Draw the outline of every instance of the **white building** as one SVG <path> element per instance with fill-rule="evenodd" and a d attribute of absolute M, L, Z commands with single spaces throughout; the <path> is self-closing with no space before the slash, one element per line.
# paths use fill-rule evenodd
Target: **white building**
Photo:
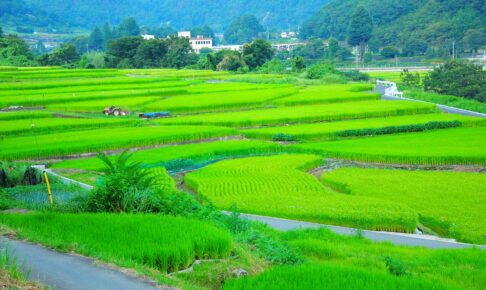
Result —
<path fill-rule="evenodd" d="M 189 41 L 193 50 L 197 53 L 201 53 L 200 52 L 201 49 L 206 48 L 212 49 L 213 45 L 213 39 L 211 38 L 200 36 L 195 37 L 191 37 L 191 35 L 190 31 L 180 31 L 182 32 L 178 32 L 178 37 L 182 38 L 183 37 L 189 38 Z"/>
<path fill-rule="evenodd" d="M 213 51 L 227 50 L 238 51 L 242 51 L 243 45 L 219 45 L 221 46 L 217 46 L 213 47 Z"/>
<path fill-rule="evenodd" d="M 155 35 L 143 34 L 142 36 L 144 40 L 151 40 L 155 39 Z"/>
<path fill-rule="evenodd" d="M 181 37 L 185 37 L 190 38 L 191 36 L 191 32 L 189 31 L 182 31 L 178 32 L 178 37 L 183 38 Z"/>

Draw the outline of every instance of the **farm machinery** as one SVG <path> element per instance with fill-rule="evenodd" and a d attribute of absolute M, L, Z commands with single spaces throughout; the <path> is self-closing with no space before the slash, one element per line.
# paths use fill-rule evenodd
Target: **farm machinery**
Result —
<path fill-rule="evenodd" d="M 103 114 L 107 116 L 126 116 L 130 114 L 131 113 L 127 111 L 115 106 L 110 106 L 112 107 L 108 107 L 103 110 Z"/>

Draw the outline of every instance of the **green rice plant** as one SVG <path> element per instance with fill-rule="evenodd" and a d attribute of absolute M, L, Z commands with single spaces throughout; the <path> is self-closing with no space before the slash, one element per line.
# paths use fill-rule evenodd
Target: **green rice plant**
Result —
<path fill-rule="evenodd" d="M 148 126 L 146 127 L 127 127 L 66 132 L 53 134 L 16 137 L 5 137 L 0 143 L 0 159 L 13 160 L 17 159 L 51 157 L 56 157 L 75 154 L 127 148 L 138 146 L 149 146 L 179 142 L 212 138 L 236 134 L 232 129 L 219 127 L 205 126 Z"/>
<path fill-rule="evenodd" d="M 123 266 L 145 265 L 166 272 L 176 271 L 187 267 L 197 259 L 224 258 L 229 256 L 232 246 L 231 237 L 229 233 L 213 226 L 196 220 L 177 217 L 158 215 L 102 214 L 70 214 L 48 213 L 33 213 L 20 215 L 10 214 L 0 214 L 0 222 L 15 230 L 20 238 L 25 238 L 64 251 L 72 251 Z"/>
<path fill-rule="evenodd" d="M 144 121 L 124 118 L 39 118 L 37 119 L 20 119 L 8 121 L 0 121 L 0 136 L 9 136 L 14 135 L 17 137 L 23 135 L 31 134 L 32 135 L 40 133 L 53 133 L 63 131 L 86 129 L 108 128 L 126 126 L 134 126 L 142 124 Z"/>
<path fill-rule="evenodd" d="M 325 142 L 307 143 L 292 145 L 292 149 L 303 152 L 311 152 L 317 154 L 321 154 L 325 156 L 369 162 L 413 164 L 427 164 L 434 165 L 457 164 L 469 164 L 486 165 L 486 127 L 472 127 L 470 128 L 456 128 L 415 133 L 408 133 L 347 140 L 342 140 Z"/>
<path fill-rule="evenodd" d="M 254 277 L 246 277 L 226 283 L 224 289 L 229 290 L 278 290 L 282 289 L 295 290 L 305 289 L 322 290 L 331 289 L 336 290 L 363 289 L 404 290 L 408 289 L 413 290 L 424 289 L 455 289 L 444 284 L 435 283 L 432 281 L 414 279 L 407 277 L 394 277 L 385 273 L 381 273 L 353 267 L 346 267 L 333 265 L 319 264 L 308 264 L 297 266 L 286 266 L 276 267 Z"/>
<path fill-rule="evenodd" d="M 289 87 L 283 88 L 276 88 L 264 90 L 234 91 L 229 91 L 217 93 L 205 93 L 186 95 L 180 95 L 160 100 L 146 105 L 145 110 L 153 111 L 160 110 L 167 110 L 173 112 L 185 112 L 221 110 L 232 108 L 251 107 L 260 106 L 273 100 L 297 93 L 296 89 Z"/>
<path fill-rule="evenodd" d="M 101 99 L 92 100 L 84 101 L 79 101 L 68 103 L 58 103 L 50 105 L 47 105 L 47 109 L 70 112 L 95 113 L 99 113 L 103 111 L 107 107 L 112 106 L 120 107 L 124 110 L 128 110 L 130 112 L 142 112 L 146 106 L 150 104 L 158 101 L 167 97 L 155 96 L 137 96 L 139 97 L 121 98 L 116 98 L 107 100 Z M 173 90 L 172 94 L 176 94 L 183 93 L 183 91 L 178 92 Z"/>
<path fill-rule="evenodd" d="M 406 97 L 413 99 L 425 101 L 433 103 L 440 104 L 463 109 L 482 113 L 486 115 L 486 103 L 471 99 L 467 99 L 462 97 L 447 95 L 439 94 L 435 92 L 426 92 L 420 89 L 410 88 L 406 88 L 404 92 Z"/>
<path fill-rule="evenodd" d="M 184 179 L 187 185 L 194 189 L 203 199 L 210 201 L 220 208 L 228 211 L 234 204 L 243 212 L 323 223 L 379 230 L 414 232 L 418 215 L 410 208 L 396 203 L 370 198 L 365 198 L 335 193 L 328 190 L 313 176 L 303 171 L 319 166 L 322 162 L 320 157 L 313 155 L 296 155 L 279 155 L 267 157 L 256 157 L 227 160 L 212 164 L 202 169 L 186 174 Z"/>
<path fill-rule="evenodd" d="M 313 105 L 290 107 L 282 107 L 270 109 L 261 109 L 237 112 L 214 113 L 210 114 L 202 114 L 190 116 L 181 116 L 174 118 L 158 120 L 161 124 L 187 124 L 196 125 L 205 124 L 240 127 L 283 124 L 306 122 L 328 121 L 361 118 L 380 117 L 413 114 L 430 113 L 436 111 L 435 105 L 403 101 L 362 101 L 357 103 L 344 103 Z"/>
<path fill-rule="evenodd" d="M 279 145 L 271 142 L 258 141 L 252 140 L 230 140 L 228 141 L 219 141 L 202 143 L 186 144 L 174 146 L 166 146 L 154 149 L 140 150 L 133 153 L 132 160 L 136 162 L 140 162 L 148 166 L 161 166 L 165 167 L 169 170 L 179 169 L 188 165 L 190 167 L 200 163 L 205 163 L 214 160 L 231 157 L 254 155 L 272 154 L 282 152 L 283 148 Z M 64 160 L 60 162 L 52 164 L 51 168 L 69 168 L 96 171 L 102 170 L 103 165 L 98 158 L 84 158 L 78 159 Z"/>
<path fill-rule="evenodd" d="M 53 113 L 48 111 L 34 110 L 23 110 L 21 111 L 0 112 L 0 121 L 15 120 L 36 119 L 45 118 L 49 118 L 53 116 Z"/>
<path fill-rule="evenodd" d="M 398 116 L 394 116 L 383 118 L 373 118 L 327 122 L 304 124 L 300 124 L 288 126 L 277 126 L 254 129 L 241 130 L 240 132 L 249 138 L 253 138 L 270 139 L 277 134 L 283 134 L 291 136 L 300 140 L 313 140 L 333 138 L 339 136 L 353 136 L 382 134 L 399 132 L 400 129 L 407 131 L 412 131 L 416 129 L 426 130 L 429 123 L 436 122 L 444 123 L 445 127 L 450 126 L 455 126 L 456 122 L 461 123 L 458 125 L 468 126 L 485 124 L 486 120 L 482 118 L 470 117 L 458 115 L 433 113 L 435 114 L 425 114 Z M 437 128 L 440 126 L 428 126 L 431 128 Z M 390 129 L 388 131 L 384 130 L 386 128 Z"/>
<path fill-rule="evenodd" d="M 419 213 L 419 221 L 427 227 L 443 235 L 467 242 L 486 244 L 486 192 L 484 188 L 486 181 L 486 174 L 476 173 L 432 171 L 416 171 L 348 168 L 341 168 L 325 174 L 321 177 L 324 183 L 336 189 L 345 188 L 347 193 L 353 195 L 371 197 L 399 203 L 409 206 Z"/>
<path fill-rule="evenodd" d="M 114 69 L 95 69 L 91 70 L 81 69 L 54 69 L 46 71 L 43 70 L 35 71 L 11 72 L 0 72 L 0 80 L 11 80 L 15 79 L 26 80 L 39 80 L 48 79 L 71 78 L 80 78 L 87 77 L 91 78 L 100 77 L 110 77 L 117 76 L 123 74 L 119 71 Z"/>
<path fill-rule="evenodd" d="M 140 89 L 134 88 L 130 89 L 100 92 L 73 92 L 68 94 L 64 93 L 46 94 L 48 95 L 24 96 L 19 97 L 15 95 L 5 97 L 0 97 L 0 107 L 6 107 L 12 105 L 37 106 L 58 103 L 58 108 L 70 107 L 68 103 L 80 101 L 97 100 L 104 101 L 121 98 L 141 97 L 148 96 L 157 96 L 161 97 L 174 94 L 185 93 L 184 87 L 188 85 L 188 82 L 176 81 L 178 82 L 166 82 L 160 87 L 145 89 Z"/>
<path fill-rule="evenodd" d="M 447 285 L 456 289 L 473 289 L 482 290 L 486 282 L 486 251 L 477 248 L 463 249 L 429 249 L 421 247 L 397 246 L 387 242 L 378 243 L 358 236 L 343 236 L 324 228 L 316 230 L 300 230 L 287 232 L 281 235 L 282 240 L 289 245 L 292 250 L 301 252 L 306 259 L 318 263 L 324 263 L 344 267 L 356 267 L 366 271 L 381 272 L 389 277 L 393 277 L 390 272 L 390 266 L 396 271 L 399 264 L 406 274 L 404 278 L 418 281 L 425 280 L 432 281 L 439 285 Z M 391 265 L 387 267 L 387 260 L 391 260 Z"/>
<path fill-rule="evenodd" d="M 289 106 L 292 105 L 296 105 L 316 103 L 331 103 L 344 102 L 368 100 L 375 100 L 380 99 L 381 95 L 376 93 L 369 93 L 374 90 L 374 86 L 366 84 L 333 84 L 331 85 L 326 85 L 310 86 L 305 88 L 296 94 L 277 100 L 275 103 Z"/>

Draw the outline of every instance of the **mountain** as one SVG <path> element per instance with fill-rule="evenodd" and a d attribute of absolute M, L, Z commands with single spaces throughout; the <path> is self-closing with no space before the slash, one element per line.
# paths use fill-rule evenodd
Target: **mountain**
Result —
<path fill-rule="evenodd" d="M 374 36 L 371 42 L 379 46 L 392 45 L 403 47 L 412 42 L 425 44 L 438 47 L 449 44 L 454 40 L 459 45 L 466 35 L 484 35 L 486 31 L 486 1 L 482 0 L 332 0 L 304 23 L 301 33 L 304 38 L 315 37 L 326 38 L 335 37 L 341 40 L 345 40 L 350 19 L 357 6 L 364 6 L 370 13 L 374 23 Z"/>
<path fill-rule="evenodd" d="M 34 9 L 28 5 L 24 0 L 0 0 L 0 26 L 7 26 L 16 27 L 22 30 L 28 27 L 39 26 L 37 27 L 57 26 L 61 25 L 58 18 L 54 15 L 45 11 L 42 9 Z"/>
<path fill-rule="evenodd" d="M 312 15 L 315 11 L 330 0 L 195 0 L 24 0 L 29 9 L 36 11 L 47 11 L 58 17 L 61 22 L 66 23 L 73 27 L 82 27 L 91 29 L 96 25 L 101 25 L 106 21 L 112 24 L 118 24 L 124 17 L 133 16 L 140 25 L 152 25 L 169 24 L 179 29 L 192 27 L 207 24 L 217 31 L 223 31 L 233 19 L 244 14 L 254 14 L 260 22 L 267 16 L 267 22 L 262 24 L 271 28 L 285 29 L 290 25 L 293 30 Z"/>

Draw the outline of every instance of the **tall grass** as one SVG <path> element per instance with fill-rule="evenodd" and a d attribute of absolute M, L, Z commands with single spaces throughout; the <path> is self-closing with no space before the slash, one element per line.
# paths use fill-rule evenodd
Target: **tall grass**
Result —
<path fill-rule="evenodd" d="M 65 251 L 74 251 L 81 254 L 97 258 L 124 266 L 146 265 L 164 272 L 169 272 L 186 268 L 196 259 L 224 258 L 229 256 L 232 245 L 230 233 L 199 221 L 185 218 L 159 215 L 98 214 L 70 214 L 48 213 L 33 213 L 31 214 L 6 214 L 0 215 L 0 222 L 15 230 L 20 237 L 45 244 L 51 247 Z"/>
<path fill-rule="evenodd" d="M 356 268 L 330 265 L 322 264 L 324 265 L 308 265 L 277 267 L 269 270 L 255 277 L 247 277 L 227 283 L 223 289 L 228 290 L 279 290 L 283 289 L 294 290 L 308 289 L 319 290 L 331 289 L 336 290 L 344 289 L 348 290 L 352 289 L 356 290 L 361 289 L 388 290 L 451 289 L 455 289 L 442 284 L 406 277 L 395 277 L 385 273 L 374 272 Z"/>
<path fill-rule="evenodd" d="M 277 155 L 269 157 L 255 157 L 221 161 L 210 165 L 202 169 L 186 174 L 185 179 L 186 184 L 197 192 L 203 199 L 211 201 L 219 208 L 229 210 L 234 204 L 243 212 L 332 224 L 379 230 L 414 232 L 418 215 L 410 208 L 396 203 L 370 198 L 366 198 L 335 193 L 328 190 L 313 176 L 303 171 L 311 169 L 321 164 L 321 157 L 310 155 Z"/>

